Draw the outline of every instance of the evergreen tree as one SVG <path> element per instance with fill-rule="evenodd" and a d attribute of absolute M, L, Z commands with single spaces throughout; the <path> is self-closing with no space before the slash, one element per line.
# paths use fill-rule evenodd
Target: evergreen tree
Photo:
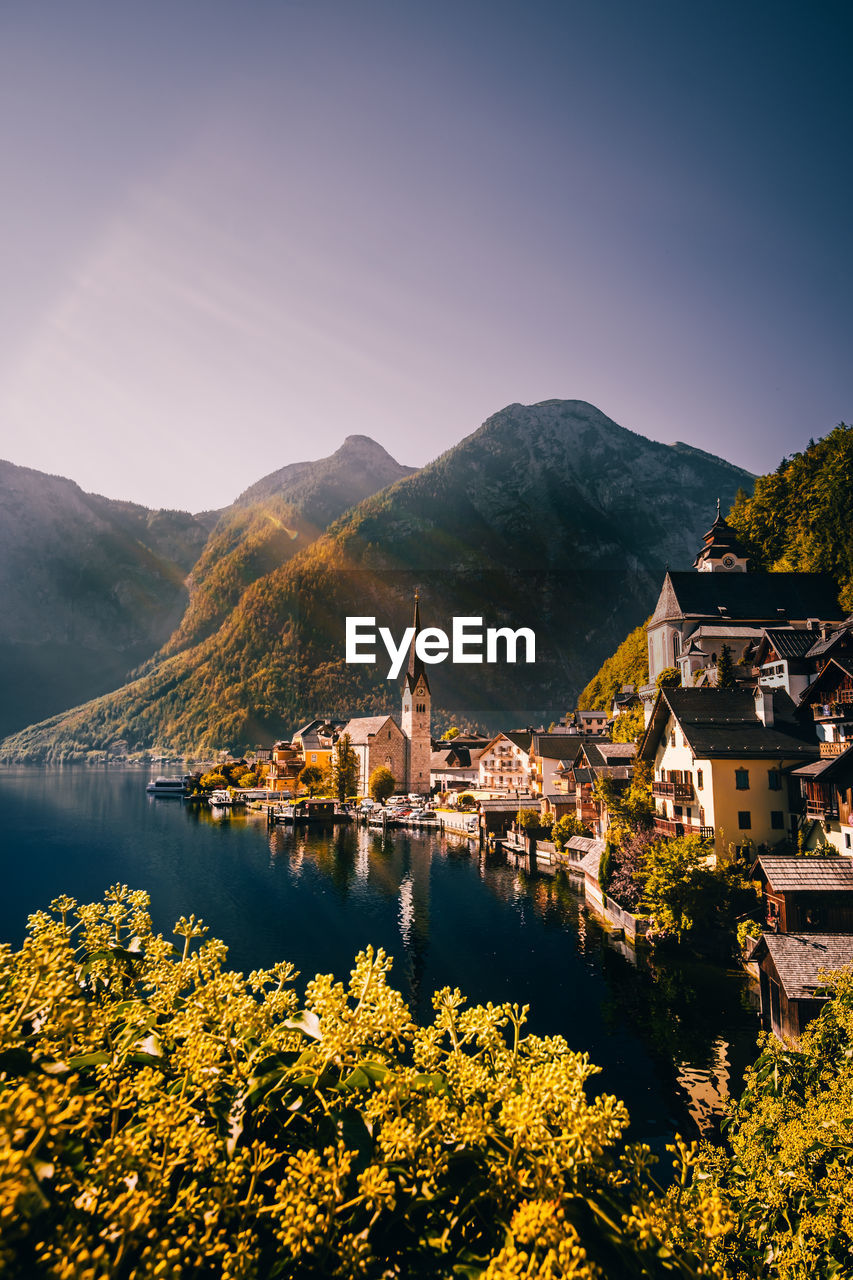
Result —
<path fill-rule="evenodd" d="M 330 784 L 332 793 L 341 804 L 348 798 L 356 794 L 358 788 L 360 771 L 358 755 L 352 746 L 350 735 L 345 732 L 338 740 L 333 750 L 330 765 Z"/>
<path fill-rule="evenodd" d="M 736 686 L 736 681 L 732 651 L 729 645 L 724 642 L 717 664 L 717 688 L 733 690 Z"/>

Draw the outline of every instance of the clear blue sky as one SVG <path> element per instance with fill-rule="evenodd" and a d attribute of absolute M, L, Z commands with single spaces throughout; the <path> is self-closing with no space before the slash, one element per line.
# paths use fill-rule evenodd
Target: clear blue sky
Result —
<path fill-rule="evenodd" d="M 326 455 L 353 431 L 371 435 L 405 463 L 424 464 L 507 403 L 586 398 L 623 425 L 660 440 L 683 439 L 760 472 L 853 415 L 851 96 L 853 8 L 847 3 L 614 0 L 498 0 L 158 0 L 5 4 L 0 15 L 0 132 L 3 160 L 3 288 L 0 297 L 0 455 L 114 497 L 196 510 L 223 505 L 254 480 L 287 462 Z"/>

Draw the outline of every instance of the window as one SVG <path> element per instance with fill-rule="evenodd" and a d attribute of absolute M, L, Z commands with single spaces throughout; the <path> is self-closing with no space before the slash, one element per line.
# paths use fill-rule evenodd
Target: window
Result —
<path fill-rule="evenodd" d="M 676 744 L 676 739 L 675 730 L 673 729 L 670 734 L 670 745 L 674 747 Z"/>
<path fill-rule="evenodd" d="M 387 736 L 390 741 L 391 735 L 391 730 L 389 729 L 387 733 Z"/>
<path fill-rule="evenodd" d="M 774 810 L 770 812 L 771 828 L 775 830 L 780 830 L 784 829 L 784 816 L 783 811 Z"/>
<path fill-rule="evenodd" d="M 751 811 L 738 811 L 738 825 L 740 830 L 747 830 L 751 829 Z"/>
<path fill-rule="evenodd" d="M 698 769 L 696 774 L 697 784 L 697 789 L 703 789 L 703 773 L 702 769 Z"/>
<path fill-rule="evenodd" d="M 317 753 L 311 753 L 311 762 L 316 764 L 317 760 Z"/>
<path fill-rule="evenodd" d="M 851 837 L 850 833 L 845 833 L 845 847 L 849 849 L 851 846 Z"/>
<path fill-rule="evenodd" d="M 737 769 L 735 772 L 735 782 L 737 790 L 749 790 L 749 771 L 746 769 Z"/>
<path fill-rule="evenodd" d="M 768 786 L 771 791 L 777 791 L 781 790 L 782 783 L 781 772 L 777 769 L 770 769 L 768 772 Z"/>

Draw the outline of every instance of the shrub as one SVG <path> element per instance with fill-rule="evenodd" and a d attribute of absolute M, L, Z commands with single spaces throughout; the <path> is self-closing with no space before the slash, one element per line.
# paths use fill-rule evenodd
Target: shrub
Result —
<path fill-rule="evenodd" d="M 694 1230 L 676 1205 L 666 1204 L 648 1178 L 649 1148 L 622 1146 L 628 1112 L 613 1096 L 587 1097 L 587 1084 L 597 1069 L 559 1037 L 525 1035 L 526 1008 L 505 1004 L 467 1009 L 459 990 L 442 989 L 433 997 L 434 1021 L 416 1027 L 401 996 L 387 984 L 390 960 L 369 948 L 357 957 L 348 984 L 321 974 L 308 983 L 302 1004 L 288 963 L 244 976 L 224 968 L 226 949 L 191 915 L 174 926 L 180 949 L 152 931 L 146 894 L 115 885 L 102 903 L 80 906 L 64 896 L 33 917 L 21 951 L 0 950 L 0 1267 L 15 1280 L 186 1275 L 251 1280 L 261 1277 L 485 1277 L 696 1276 L 698 1264 L 686 1251 L 675 1257 L 668 1238 Z M 689 1209 L 702 1222 L 718 1221 L 716 1204 L 695 1191 Z"/>

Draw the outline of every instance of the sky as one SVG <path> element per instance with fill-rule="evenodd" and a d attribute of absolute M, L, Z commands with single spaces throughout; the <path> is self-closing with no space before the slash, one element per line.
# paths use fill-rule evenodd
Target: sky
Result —
<path fill-rule="evenodd" d="M 424 465 L 507 404 L 559 398 L 588 400 L 622 425 L 659 441 L 683 440 L 760 473 L 853 415 L 853 178 L 849 81 L 853 10 L 847 3 L 770 0 L 386 0 L 129 0 L 128 4 L 46 1 L 0 9 L 0 138 L 3 160 L 3 288 L 0 294 L 0 458 L 75 480 L 86 490 L 151 506 L 199 510 L 221 507 L 262 476 L 290 462 L 326 456 L 353 432 L 370 435 L 406 465 Z"/>

